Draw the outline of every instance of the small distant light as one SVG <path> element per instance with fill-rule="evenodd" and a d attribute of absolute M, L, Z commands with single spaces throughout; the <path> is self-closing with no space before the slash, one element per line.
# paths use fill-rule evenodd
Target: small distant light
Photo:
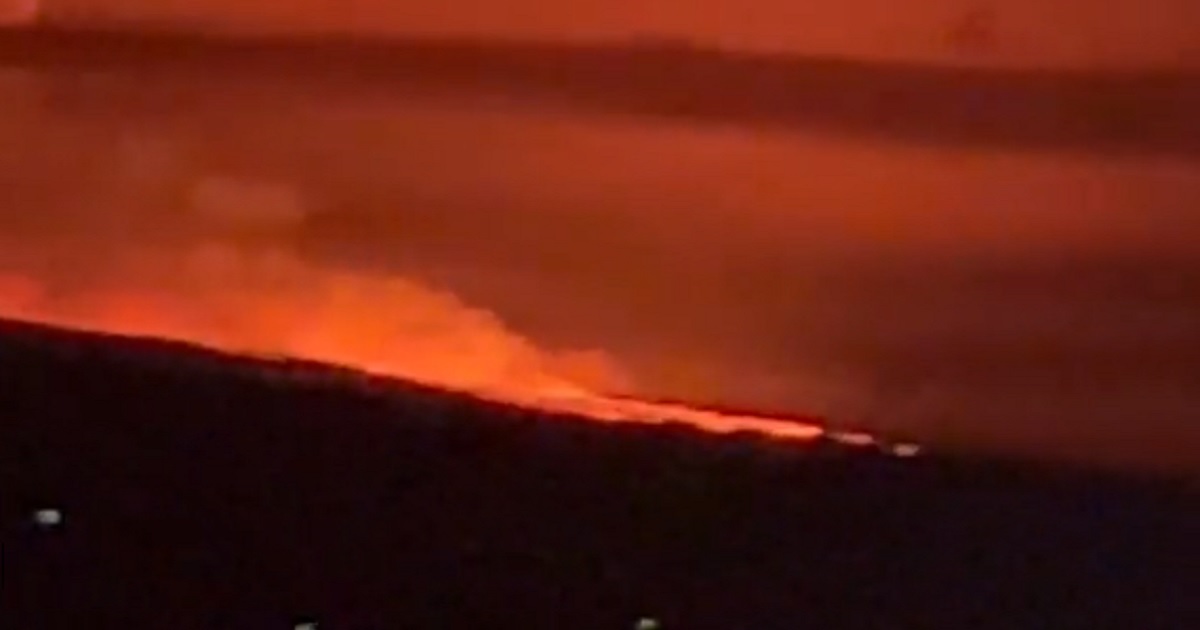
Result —
<path fill-rule="evenodd" d="M 661 630 L 661 623 L 656 619 L 647 617 L 640 618 L 635 625 L 635 630 Z"/>
<path fill-rule="evenodd" d="M 915 444 L 894 444 L 891 449 L 894 456 L 907 458 L 917 456 L 921 451 L 921 447 Z"/>
<path fill-rule="evenodd" d="M 41 509 L 34 512 L 33 519 L 36 524 L 42 527 L 54 527 L 60 525 L 63 521 L 63 515 L 61 511 L 54 509 Z"/>
<path fill-rule="evenodd" d="M 828 434 L 831 439 L 843 444 L 862 447 L 871 446 L 877 442 L 872 435 L 860 432 L 832 432 Z"/>

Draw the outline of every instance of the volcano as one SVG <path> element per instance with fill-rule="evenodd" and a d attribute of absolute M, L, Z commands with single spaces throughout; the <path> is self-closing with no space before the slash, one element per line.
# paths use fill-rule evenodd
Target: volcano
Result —
<path fill-rule="evenodd" d="M 518 628 L 850 628 L 1193 628 L 1196 535 L 1200 502 L 1184 483 L 939 455 L 905 458 L 824 438 L 794 442 L 752 432 L 712 433 L 684 424 L 600 423 L 576 415 L 529 409 L 314 362 L 244 358 L 177 343 L 4 322 L 0 327 L 0 496 L 3 535 L 4 628 L 116 627 L 133 628 Z"/>

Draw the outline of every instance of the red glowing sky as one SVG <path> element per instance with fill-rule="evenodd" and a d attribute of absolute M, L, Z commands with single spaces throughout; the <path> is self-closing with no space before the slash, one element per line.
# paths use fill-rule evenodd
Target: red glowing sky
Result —
<path fill-rule="evenodd" d="M 1191 378 L 1200 362 L 1200 332 L 1192 299 L 1200 230 L 1200 165 L 1179 160 L 898 145 L 770 131 L 540 109 L 522 104 L 429 106 L 394 97 L 329 100 L 302 81 L 276 100 L 179 98 L 171 87 L 0 71 L 0 231 L 0 312 L 121 331 L 181 337 L 259 353 L 294 352 L 473 389 L 580 386 L 656 396 L 792 409 L 906 434 L 1074 457 L 1200 467 L 1200 409 Z M 923 3 L 891 22 L 855 2 L 837 4 L 841 13 L 785 20 L 766 3 L 657 4 L 654 13 L 612 9 L 610 4 L 489 4 L 474 13 L 418 5 L 357 3 L 153 3 L 161 11 L 211 15 L 240 24 L 399 24 L 426 33 L 476 31 L 494 36 L 585 37 L 654 31 L 721 43 L 876 56 L 945 57 L 945 24 L 964 7 Z M 1094 64 L 1167 62 L 1188 51 L 1172 29 L 1150 38 L 1165 14 L 1174 29 L 1196 16 L 1187 5 L 1075 6 L 1078 29 L 1061 29 L 1030 2 L 1006 7 L 1000 19 L 1041 25 L 1039 45 L 997 44 L 988 62 Z M 218 94 L 225 90 L 217 68 L 191 89 Z M 75 6 L 47 1 L 47 16 Z"/>
<path fill-rule="evenodd" d="M 442 2 L 402 0 L 96 0 L 40 0 L 41 11 L 51 19 L 153 21 L 185 20 L 195 24 L 240 30 L 287 29 L 328 29 L 434 35 L 463 34 L 517 38 L 613 40 L 642 35 L 679 37 L 728 47 L 869 57 L 957 60 L 986 64 L 1051 65 L 1125 65 L 1200 64 L 1200 5 L 1191 0 L 1073 0 L 988 2 L 980 0 L 912 0 L 899 5 L 891 0 L 844 0 L 833 4 L 779 0 L 661 0 L 636 4 L 599 0 L 449 0 Z M 33 0 L 4 0 L 24 6 Z"/>

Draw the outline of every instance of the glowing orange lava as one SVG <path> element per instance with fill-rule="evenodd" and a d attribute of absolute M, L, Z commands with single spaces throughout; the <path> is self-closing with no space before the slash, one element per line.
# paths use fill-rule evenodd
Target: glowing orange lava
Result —
<path fill-rule="evenodd" d="M 645 402 L 627 397 L 634 389 L 615 361 L 598 351 L 551 352 L 510 331 L 490 312 L 470 307 L 454 296 L 405 279 L 317 269 L 283 254 L 249 256 L 230 249 L 209 247 L 187 254 L 182 260 L 162 259 L 150 266 L 163 274 L 123 275 L 119 286 L 104 284 L 56 293 L 25 274 L 0 274 L 0 316 L 82 329 L 185 341 L 225 351 L 262 356 L 285 356 L 327 362 L 459 391 L 518 406 L 573 414 L 600 422 L 681 423 L 712 433 L 752 432 L 788 441 L 811 441 L 823 436 L 838 439 L 819 426 L 781 418 L 725 413 L 674 404 Z M 855 434 L 841 441 L 862 447 L 878 444 L 870 435 Z"/>

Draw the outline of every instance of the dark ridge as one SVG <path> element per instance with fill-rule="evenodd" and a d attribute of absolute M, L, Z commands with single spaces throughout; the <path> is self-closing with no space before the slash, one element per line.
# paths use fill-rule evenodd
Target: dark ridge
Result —
<path fill-rule="evenodd" d="M 273 363 L 233 357 L 176 344 L 89 334 L 0 322 L 0 521 L 4 571 L 0 599 L 4 628 L 287 628 L 310 619 L 327 628 L 629 628 L 643 615 L 660 618 L 663 628 L 1130 628 L 1196 628 L 1195 585 L 1200 582 L 1200 498 L 1182 485 L 937 458 L 900 460 L 858 450 L 783 447 L 747 436 L 718 438 L 675 427 L 612 427 L 557 419 L 393 381 L 371 383 L 362 375 L 314 364 L 296 364 L 286 379 Z M 61 509 L 66 520 L 58 527 L 37 527 L 28 517 L 39 508 Z"/>
<path fill-rule="evenodd" d="M 294 89 L 301 84 L 320 98 L 358 98 L 372 94 L 443 98 L 502 99 L 576 111 L 641 116 L 862 137 L 921 145 L 1196 159 L 1200 151 L 1200 71 L 1073 71 L 1001 70 L 743 53 L 696 48 L 667 42 L 632 43 L 628 45 L 578 45 L 482 40 L 387 40 L 340 37 L 239 39 L 193 34 L 42 28 L 0 29 L 0 65 L 69 75 L 98 71 L 120 73 L 136 85 L 169 84 L 198 98 L 226 98 L 230 89 Z"/>

